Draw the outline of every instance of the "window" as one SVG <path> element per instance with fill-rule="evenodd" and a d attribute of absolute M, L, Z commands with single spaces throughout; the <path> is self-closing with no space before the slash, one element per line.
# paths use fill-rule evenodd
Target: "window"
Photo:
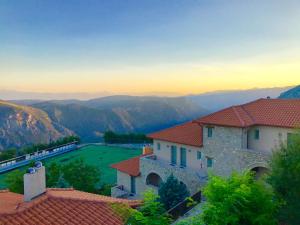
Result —
<path fill-rule="evenodd" d="M 177 150 L 176 146 L 171 146 L 171 165 L 176 165 L 177 163 Z"/>
<path fill-rule="evenodd" d="M 209 168 L 213 167 L 213 159 L 211 158 L 207 158 L 207 167 Z"/>
<path fill-rule="evenodd" d="M 159 142 L 157 144 L 157 150 L 160 150 L 161 148 L 161 146 Z"/>
<path fill-rule="evenodd" d="M 258 129 L 256 129 L 255 132 L 255 140 L 259 140 L 260 136 L 260 133 Z"/>
<path fill-rule="evenodd" d="M 186 167 L 186 163 L 187 165 L 186 160 L 187 162 L 186 157 L 186 149 L 184 148 L 180 148 L 180 166 L 182 167 Z"/>
<path fill-rule="evenodd" d="M 131 193 L 135 194 L 136 192 L 136 182 L 135 177 L 131 176 Z"/>
<path fill-rule="evenodd" d="M 208 136 L 208 137 L 212 137 L 213 135 L 213 127 L 209 127 L 207 128 Z"/>
<path fill-rule="evenodd" d="M 199 161 L 202 157 L 202 153 L 199 151 L 197 151 L 197 158 Z"/>

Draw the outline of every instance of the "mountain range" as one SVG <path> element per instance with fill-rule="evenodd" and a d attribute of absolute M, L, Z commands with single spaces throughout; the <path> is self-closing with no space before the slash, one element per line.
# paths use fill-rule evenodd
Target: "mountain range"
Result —
<path fill-rule="evenodd" d="M 0 150 L 10 147 L 20 147 L 25 145 L 29 145 L 33 143 L 46 143 L 59 138 L 65 136 L 73 134 L 73 132 L 58 123 L 53 122 L 45 112 L 36 108 L 25 106 L 3 101 L 0 101 Z"/>
<path fill-rule="evenodd" d="M 290 87 L 283 87 L 281 88 L 253 89 L 247 90 L 217 92 L 179 97 L 129 96 L 122 95 L 97 98 L 89 100 L 78 100 L 74 99 L 45 101 L 32 99 L 5 101 L 0 101 L 0 150 L 12 147 L 19 147 L 35 143 L 44 143 L 68 135 L 74 134 L 79 135 L 84 142 L 96 142 L 101 141 L 103 133 L 108 130 L 125 133 L 132 132 L 147 133 L 155 131 L 190 120 L 194 119 L 228 106 L 240 104 L 260 98 L 270 97 L 274 98 L 287 96 L 288 98 L 293 93 L 299 91 L 299 87 L 289 91 Z"/>

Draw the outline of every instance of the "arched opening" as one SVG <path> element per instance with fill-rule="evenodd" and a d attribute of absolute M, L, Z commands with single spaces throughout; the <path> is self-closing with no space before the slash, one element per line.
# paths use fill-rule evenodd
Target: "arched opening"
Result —
<path fill-rule="evenodd" d="M 158 174 L 154 173 L 150 173 L 147 177 L 146 180 L 146 184 L 148 185 L 152 185 L 156 187 L 159 187 L 160 183 L 161 185 L 162 180 L 160 176 Z"/>
<path fill-rule="evenodd" d="M 255 173 L 255 178 L 258 179 L 262 177 L 264 175 L 270 170 L 264 167 L 258 167 L 260 166 L 256 167 L 255 167 L 250 170 Z"/>

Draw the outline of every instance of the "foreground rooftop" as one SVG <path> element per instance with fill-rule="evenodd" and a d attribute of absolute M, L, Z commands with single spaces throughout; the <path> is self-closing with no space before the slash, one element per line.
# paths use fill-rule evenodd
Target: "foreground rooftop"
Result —
<path fill-rule="evenodd" d="M 78 191 L 71 188 L 65 189 L 56 189 L 47 189 L 46 193 L 41 195 L 29 202 L 24 202 L 23 195 L 14 193 L 7 190 L 0 191 L 0 224 L 6 225 L 23 224 L 32 224 L 36 225 L 41 224 L 54 224 L 58 225 L 73 224 L 83 224 L 106 225 L 118 225 L 125 224 L 121 216 L 113 209 L 112 205 L 115 204 L 125 205 L 133 208 L 138 207 L 141 203 L 141 201 L 133 200 L 120 199 L 99 195 Z"/>

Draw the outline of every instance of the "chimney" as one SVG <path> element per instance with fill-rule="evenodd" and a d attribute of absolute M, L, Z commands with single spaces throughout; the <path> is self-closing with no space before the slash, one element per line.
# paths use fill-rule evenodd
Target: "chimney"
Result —
<path fill-rule="evenodd" d="M 148 154 L 152 154 L 153 152 L 153 150 L 151 146 L 149 145 L 144 145 L 143 148 L 143 155 Z"/>
<path fill-rule="evenodd" d="M 46 192 L 46 187 L 45 172 L 45 168 L 42 164 L 41 162 L 35 162 L 34 167 L 32 167 L 28 169 L 26 174 L 24 174 L 24 201 L 28 202 Z"/>

